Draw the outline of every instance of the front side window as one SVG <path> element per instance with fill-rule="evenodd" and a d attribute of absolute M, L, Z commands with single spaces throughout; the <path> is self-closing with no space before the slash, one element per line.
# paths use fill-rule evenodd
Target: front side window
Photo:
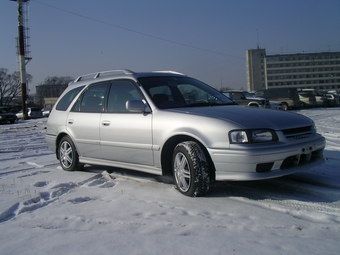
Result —
<path fill-rule="evenodd" d="M 140 92 L 132 81 L 128 80 L 114 80 L 116 81 L 112 81 L 111 86 L 108 97 L 107 110 L 107 112 L 112 113 L 127 113 L 128 111 L 126 107 L 126 105 L 127 101 L 132 100 L 142 100 L 143 98 Z"/>

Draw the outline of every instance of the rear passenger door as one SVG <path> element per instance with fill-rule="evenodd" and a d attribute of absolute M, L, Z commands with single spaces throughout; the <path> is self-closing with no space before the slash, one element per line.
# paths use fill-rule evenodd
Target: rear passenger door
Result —
<path fill-rule="evenodd" d="M 142 100 L 143 96 L 134 82 L 126 79 L 127 80 L 118 80 L 112 81 L 110 90 L 108 94 L 107 109 L 101 116 L 100 123 L 100 128 L 101 146 L 103 158 L 107 160 L 146 165 L 153 165 L 152 138 L 151 121 L 152 123 L 152 114 L 129 112 L 126 108 L 126 102 L 129 100 Z"/>
<path fill-rule="evenodd" d="M 94 158 L 102 158 L 100 142 L 100 121 L 106 99 L 107 92 L 111 83 L 107 82 L 102 82 L 100 83 L 92 84 L 85 90 L 75 103 L 70 112 L 67 119 L 67 128 L 75 142 L 80 156 Z"/>

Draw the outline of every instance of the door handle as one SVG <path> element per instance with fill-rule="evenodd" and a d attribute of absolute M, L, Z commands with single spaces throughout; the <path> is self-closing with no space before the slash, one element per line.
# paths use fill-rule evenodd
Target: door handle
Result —
<path fill-rule="evenodd" d="M 68 124 L 73 124 L 74 120 L 73 122 L 73 119 L 69 119 L 68 122 Z"/>
<path fill-rule="evenodd" d="M 106 120 L 105 119 L 102 123 L 103 126 L 110 126 L 110 121 Z"/>

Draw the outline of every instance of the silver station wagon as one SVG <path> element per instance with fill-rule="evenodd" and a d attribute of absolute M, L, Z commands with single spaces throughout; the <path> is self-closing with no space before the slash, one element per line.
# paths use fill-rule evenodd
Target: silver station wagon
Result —
<path fill-rule="evenodd" d="M 69 171 L 80 169 L 84 164 L 103 165 L 130 169 L 158 175 L 172 175 L 177 189 L 184 195 L 193 196 L 201 196 L 207 194 L 211 181 L 242 180 L 257 180 L 283 176 L 314 167 L 324 162 L 323 151 L 325 147 L 325 138 L 317 133 L 312 120 L 299 114 L 265 109 L 239 106 L 216 90 L 200 81 L 182 74 L 171 71 L 136 73 L 129 70 L 114 70 L 81 76 L 71 83 L 61 96 L 51 112 L 47 124 L 46 142 L 59 160 L 63 169 Z"/>

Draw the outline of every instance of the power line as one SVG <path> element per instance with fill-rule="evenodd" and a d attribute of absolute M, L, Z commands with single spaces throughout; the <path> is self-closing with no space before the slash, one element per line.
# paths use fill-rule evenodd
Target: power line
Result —
<path fill-rule="evenodd" d="M 141 35 L 147 37 L 163 41 L 170 43 L 175 44 L 182 46 L 212 53 L 226 56 L 244 60 L 245 58 L 229 54 L 216 51 L 199 47 L 183 43 L 176 41 L 171 40 L 161 37 L 153 35 L 138 31 L 128 28 L 117 25 L 97 19 L 84 15 L 71 11 L 67 10 L 48 4 L 35 0 L 30 0 L 32 1 L 42 5 L 48 6 L 48 7 L 74 15 L 84 19 L 87 19 L 99 23 L 117 28 L 123 30 L 133 33 Z"/>

